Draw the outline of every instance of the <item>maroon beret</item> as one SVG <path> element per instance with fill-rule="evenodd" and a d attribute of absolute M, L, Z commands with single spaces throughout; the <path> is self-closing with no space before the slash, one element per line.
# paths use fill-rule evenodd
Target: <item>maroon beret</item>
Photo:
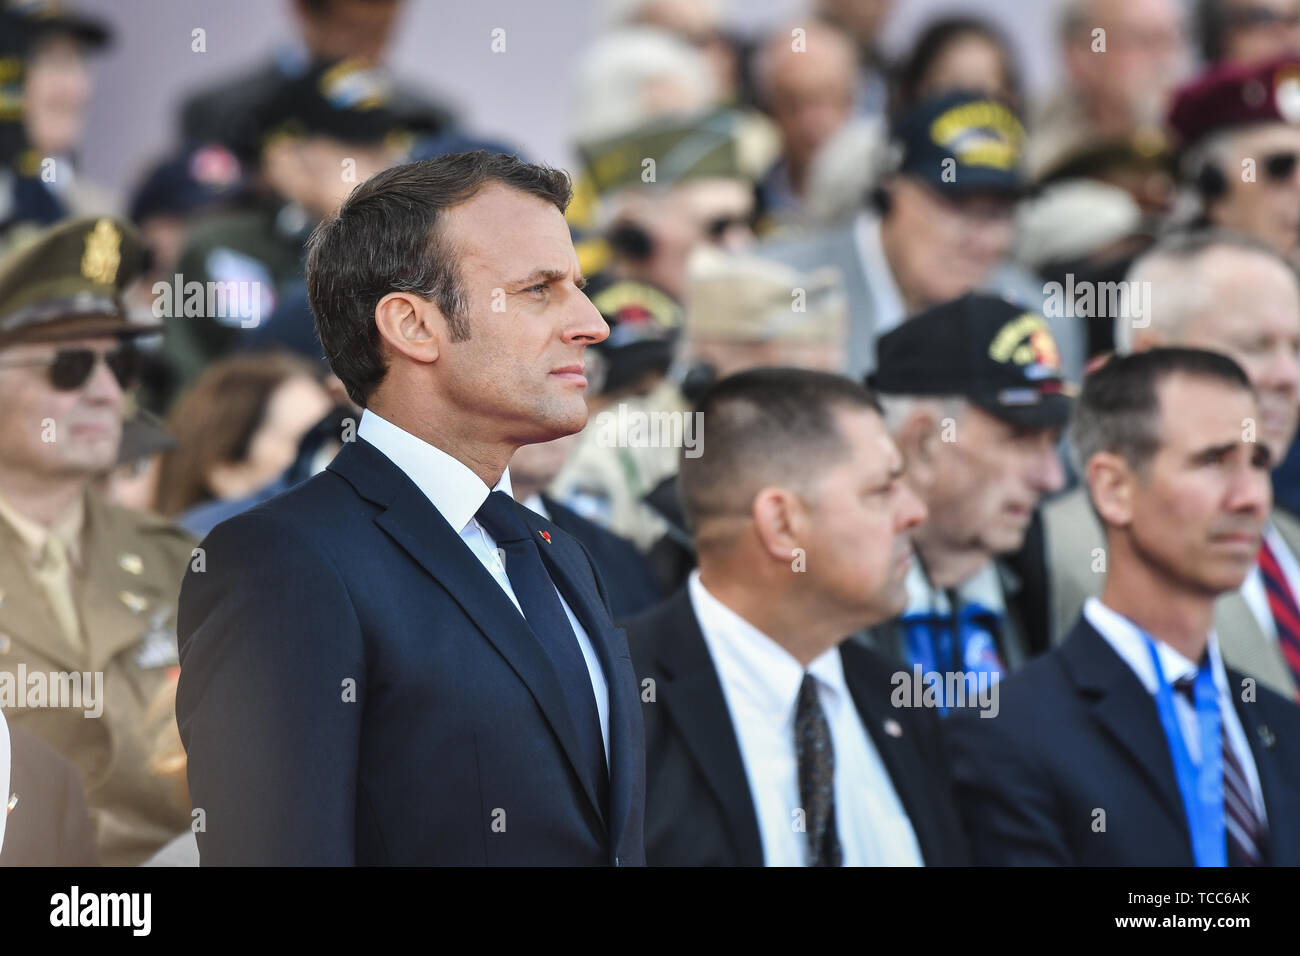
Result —
<path fill-rule="evenodd" d="M 1231 127 L 1269 122 L 1300 123 L 1300 57 L 1292 54 L 1257 64 L 1223 64 L 1214 66 L 1175 92 L 1168 124 L 1178 136 L 1184 148 L 1191 146 L 1209 134 Z"/>

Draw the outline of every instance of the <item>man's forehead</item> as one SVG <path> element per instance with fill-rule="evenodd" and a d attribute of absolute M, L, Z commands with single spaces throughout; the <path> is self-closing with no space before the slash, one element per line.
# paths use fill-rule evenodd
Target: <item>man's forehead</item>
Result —
<path fill-rule="evenodd" d="M 566 221 L 558 208 L 547 200 L 496 184 L 485 187 L 471 199 L 452 208 L 448 214 L 449 236 L 463 258 L 502 264 L 509 271 L 517 271 L 522 263 L 526 271 L 536 268 L 568 270 L 576 265 L 577 257 Z"/>
<path fill-rule="evenodd" d="M 1160 411 L 1162 445 L 1184 447 L 1215 444 L 1242 437 L 1246 419 L 1255 418 L 1258 406 L 1251 390 L 1228 383 L 1203 377 L 1180 375 L 1171 375 L 1161 382 L 1157 389 Z"/>

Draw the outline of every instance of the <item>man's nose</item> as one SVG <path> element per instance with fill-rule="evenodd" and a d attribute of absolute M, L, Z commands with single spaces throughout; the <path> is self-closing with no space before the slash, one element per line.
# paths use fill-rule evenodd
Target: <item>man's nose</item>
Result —
<path fill-rule="evenodd" d="M 1269 515 L 1272 509 L 1272 492 L 1271 475 L 1267 469 L 1260 468 L 1248 463 L 1244 463 L 1236 472 L 1228 494 L 1227 509 L 1232 512 L 1248 512 L 1256 514 L 1263 520 Z"/>
<path fill-rule="evenodd" d="M 96 404 L 109 404 L 120 405 L 123 399 L 123 391 L 115 376 L 102 355 L 97 357 L 95 365 L 88 379 L 81 389 L 83 399 Z"/>
<path fill-rule="evenodd" d="M 575 288 L 571 293 L 573 300 L 573 305 L 566 317 L 566 326 L 563 336 L 564 341 L 587 345 L 599 343 L 608 337 L 610 329 L 600 312 L 583 292 Z"/>
<path fill-rule="evenodd" d="M 1045 437 L 1035 448 L 1034 453 L 1029 463 L 1029 482 L 1034 491 L 1040 495 L 1054 493 L 1064 487 L 1065 479 L 1064 468 L 1054 437 Z"/>
<path fill-rule="evenodd" d="M 896 530 L 900 532 L 909 530 L 919 525 L 928 519 L 928 509 L 918 495 L 908 485 L 903 484 L 900 494 L 901 498 L 897 515 Z"/>

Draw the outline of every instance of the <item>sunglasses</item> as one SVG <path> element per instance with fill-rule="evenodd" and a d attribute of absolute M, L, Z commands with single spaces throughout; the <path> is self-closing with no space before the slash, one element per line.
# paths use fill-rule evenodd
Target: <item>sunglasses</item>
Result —
<path fill-rule="evenodd" d="M 94 372 L 100 358 L 104 360 L 121 388 L 126 389 L 138 381 L 142 365 L 142 354 L 136 349 L 129 346 L 122 346 L 112 351 L 100 352 L 87 348 L 60 349 L 50 358 L 11 362 L 0 362 L 0 367 L 47 367 L 50 385 L 58 391 L 72 391 L 83 387 Z"/>
<path fill-rule="evenodd" d="M 1262 166 L 1270 180 L 1277 182 L 1285 181 L 1293 176 L 1300 157 L 1296 152 L 1279 152 L 1264 157 Z"/>

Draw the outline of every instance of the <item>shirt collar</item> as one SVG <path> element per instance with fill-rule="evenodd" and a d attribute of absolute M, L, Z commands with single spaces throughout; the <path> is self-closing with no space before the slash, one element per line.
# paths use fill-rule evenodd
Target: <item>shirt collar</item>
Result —
<path fill-rule="evenodd" d="M 903 616 L 925 616 L 951 613 L 947 594 L 931 584 L 919 560 L 914 560 L 905 580 L 908 597 L 908 603 Z M 1002 614 L 1006 613 L 1006 601 L 996 563 L 992 561 L 957 587 L 957 592 L 963 605 L 978 604 L 988 611 Z"/>
<path fill-rule="evenodd" d="M 1097 597 L 1089 597 L 1085 603 L 1083 612 L 1088 621 L 1133 671 L 1148 692 L 1155 695 L 1157 688 L 1157 678 L 1143 634 L 1134 622 L 1105 605 Z M 1170 686 L 1183 678 L 1194 679 L 1199 669 L 1198 665 L 1164 642 L 1155 641 L 1157 655 L 1163 675 Z M 1211 631 L 1207 646 L 1212 674 L 1217 691 L 1222 695 L 1227 689 L 1227 676 L 1221 657 L 1215 632 Z"/>
<path fill-rule="evenodd" d="M 866 285 L 874 306 L 874 328 L 877 338 L 901 324 L 908 311 L 883 247 L 881 219 L 865 212 L 858 216 L 855 228 L 855 240 L 866 278 Z"/>
<path fill-rule="evenodd" d="M 786 649 L 717 599 L 703 585 L 697 568 L 688 577 L 689 595 L 708 648 L 724 684 L 744 694 L 779 727 L 793 726 L 798 695 L 804 678 L 805 669 Z M 847 700 L 848 692 L 838 647 L 828 650 L 809 663 L 806 671 L 842 698 Z"/>
<path fill-rule="evenodd" d="M 467 466 L 449 454 L 393 424 L 367 408 L 362 413 L 356 434 L 377 448 L 411 479 L 458 534 L 463 531 L 492 491 L 501 491 L 512 497 L 508 468 L 502 474 L 496 485 L 491 489 Z"/>
<path fill-rule="evenodd" d="M 84 495 L 78 495 L 72 504 L 49 527 L 45 526 L 22 514 L 4 497 L 0 495 L 0 518 L 11 527 L 18 536 L 33 566 L 39 564 L 43 557 L 47 538 L 51 535 L 56 535 L 62 540 L 72 562 L 79 565 L 81 558 L 81 533 L 84 525 L 85 513 Z"/>

